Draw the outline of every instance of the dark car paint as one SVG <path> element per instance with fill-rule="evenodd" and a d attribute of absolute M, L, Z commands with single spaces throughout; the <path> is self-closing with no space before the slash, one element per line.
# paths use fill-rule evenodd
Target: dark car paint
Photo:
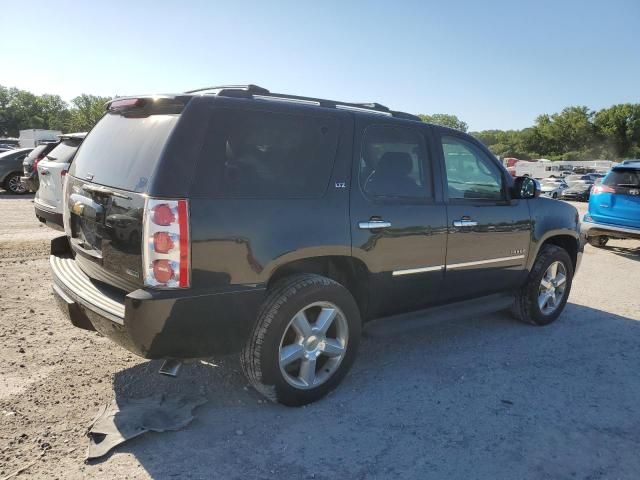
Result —
<path fill-rule="evenodd" d="M 578 260 L 582 249 L 574 206 L 543 198 L 520 200 L 511 197 L 512 178 L 499 162 L 506 190 L 504 201 L 492 204 L 452 203 L 446 196 L 443 153 L 438 141 L 439 134 L 460 135 L 491 155 L 481 143 L 463 133 L 410 120 L 276 102 L 197 96 L 187 103 L 148 187 L 150 196 L 190 199 L 192 288 L 166 291 L 142 288 L 141 230 L 144 195 L 110 188 L 116 195 L 100 193 L 95 184 L 69 176 L 65 213 L 72 228 L 72 246 L 58 247 L 56 255 L 73 255 L 87 276 L 120 289 L 126 313 L 121 326 L 83 307 L 66 306 L 77 325 L 91 326 L 137 354 L 150 358 L 188 358 L 240 350 L 260 307 L 269 283 L 285 273 L 302 269 L 348 279 L 348 272 L 335 270 L 336 265 L 348 266 L 356 277 L 354 288 L 361 294 L 357 298 L 365 320 L 426 307 L 430 305 L 472 298 L 498 291 L 513 291 L 523 284 L 543 243 L 563 238 Z M 306 112 L 313 110 L 339 119 L 342 131 L 331 178 L 324 197 L 316 199 L 223 199 L 201 192 L 192 193 L 211 108 L 221 107 Z M 433 164 L 434 200 L 418 204 L 370 202 L 358 187 L 356 161 L 362 128 L 372 124 L 393 124 L 415 129 L 424 136 Z M 433 271 L 412 275 L 394 276 L 392 271 L 466 261 L 472 252 L 474 260 L 517 255 L 521 252 L 524 258 L 504 265 Z M 387 230 L 360 230 L 357 223 L 378 216 L 393 222 Z M 478 220 L 477 228 L 453 228 L 452 221 L 465 214 Z M 101 241 L 101 256 L 92 255 L 91 243 Z M 65 291 L 67 298 L 77 298 L 77 293 Z M 78 229 L 79 221 L 86 222 L 86 229 Z M 90 238 L 98 231 L 100 239 Z"/>
<path fill-rule="evenodd" d="M 34 148 L 20 148 L 18 149 L 10 150 L 0 153 L 0 187 L 3 187 L 5 181 L 11 174 L 18 173 L 22 173 L 22 164 L 24 159 Z"/>

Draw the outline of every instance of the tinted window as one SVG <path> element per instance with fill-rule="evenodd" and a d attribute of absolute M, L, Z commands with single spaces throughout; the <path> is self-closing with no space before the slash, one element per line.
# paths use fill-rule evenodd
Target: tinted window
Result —
<path fill-rule="evenodd" d="M 442 145 L 446 168 L 449 198 L 454 199 L 493 200 L 499 200 L 503 198 L 502 175 L 498 166 L 488 155 L 475 145 L 459 138 L 448 136 L 442 136 Z"/>
<path fill-rule="evenodd" d="M 81 142 L 78 140 L 64 140 L 57 146 L 46 155 L 46 160 L 53 161 L 63 163 L 69 163 L 73 158 Z"/>
<path fill-rule="evenodd" d="M 391 126 L 370 126 L 365 131 L 360 155 L 359 170 L 359 181 L 364 192 L 373 197 L 400 198 L 424 198 L 431 195 L 430 182 L 426 181 L 425 169 L 426 163 L 426 151 L 423 139 L 419 132 L 408 128 Z"/>
<path fill-rule="evenodd" d="M 85 139 L 70 169 L 70 174 L 83 179 L 92 174 L 95 183 L 138 192 L 144 191 L 159 159 L 163 148 L 177 120 L 180 115 L 151 115 L 141 118 L 129 118 L 115 114 L 108 114 L 103 117 Z"/>
<path fill-rule="evenodd" d="M 640 169 L 623 168 L 625 169 L 615 169 L 610 172 L 603 181 L 602 183 L 609 186 L 616 187 L 622 186 L 623 187 L 640 187 Z"/>
<path fill-rule="evenodd" d="M 197 193 L 211 193 L 233 197 L 283 198 L 287 197 L 308 198 L 322 196 L 326 190 L 332 170 L 337 148 L 339 122 L 336 118 L 264 111 L 215 109 L 212 119 L 207 148 L 208 153 L 203 156 L 199 170 L 202 175 L 195 188 Z"/>

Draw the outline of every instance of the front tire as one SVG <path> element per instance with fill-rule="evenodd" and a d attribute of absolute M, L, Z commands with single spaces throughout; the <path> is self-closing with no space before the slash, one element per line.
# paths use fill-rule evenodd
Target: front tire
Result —
<path fill-rule="evenodd" d="M 518 320 L 538 326 L 547 325 L 555 321 L 562 312 L 566 304 L 570 292 L 573 275 L 573 264 L 566 250 L 554 245 L 545 245 L 539 253 L 525 285 L 517 292 L 514 306 L 512 310 L 514 315 Z"/>
<path fill-rule="evenodd" d="M 361 323 L 359 311 L 355 301 L 347 289 L 331 279 L 317 275 L 302 274 L 285 278 L 277 283 L 270 289 L 241 356 L 241 362 L 244 373 L 253 387 L 270 400 L 290 406 L 299 406 L 318 400 L 335 388 L 345 376 L 356 356 L 360 337 Z"/>

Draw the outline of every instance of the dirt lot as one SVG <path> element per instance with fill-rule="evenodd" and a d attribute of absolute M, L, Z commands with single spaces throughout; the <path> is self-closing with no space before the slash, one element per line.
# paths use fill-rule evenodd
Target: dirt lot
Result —
<path fill-rule="evenodd" d="M 544 329 L 522 325 L 503 314 L 477 315 L 470 318 L 429 318 L 417 329 L 412 322 L 367 332 L 357 363 L 341 387 L 326 399 L 305 408 L 291 409 L 267 403 L 247 387 L 235 358 L 219 358 L 209 364 L 188 364 L 176 380 L 155 374 L 160 364 L 139 360 L 96 334 L 76 329 L 66 322 L 53 304 L 48 267 L 48 240 L 58 234 L 35 221 L 31 198 L 0 195 L 0 456 L 0 480 L 26 466 L 18 478 L 327 478 L 371 479 L 400 478 L 639 478 L 640 462 L 640 242 L 617 241 L 600 250 L 588 246 L 566 310 L 558 322 Z M 146 434 L 121 446 L 103 461 L 85 465 L 86 429 L 99 405 L 118 399 L 140 397 L 155 393 L 205 395 L 209 402 L 196 410 L 196 419 L 182 431 Z"/>

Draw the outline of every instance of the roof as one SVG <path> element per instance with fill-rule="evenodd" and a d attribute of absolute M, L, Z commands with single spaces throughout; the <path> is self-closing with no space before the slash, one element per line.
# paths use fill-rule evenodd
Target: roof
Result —
<path fill-rule="evenodd" d="M 205 95 L 274 101 L 287 102 L 302 105 L 345 110 L 357 113 L 374 114 L 415 121 L 422 121 L 418 116 L 404 112 L 392 110 L 385 106 L 375 102 L 356 103 L 285 94 L 273 93 L 266 89 L 252 84 L 247 85 L 226 85 L 201 88 L 184 92 L 183 96 Z M 151 97 L 162 98 L 176 98 L 180 95 L 172 96 L 160 95 L 158 96 L 136 96 L 115 98 L 105 104 L 106 110 L 110 109 L 112 103 L 135 98 Z"/>

